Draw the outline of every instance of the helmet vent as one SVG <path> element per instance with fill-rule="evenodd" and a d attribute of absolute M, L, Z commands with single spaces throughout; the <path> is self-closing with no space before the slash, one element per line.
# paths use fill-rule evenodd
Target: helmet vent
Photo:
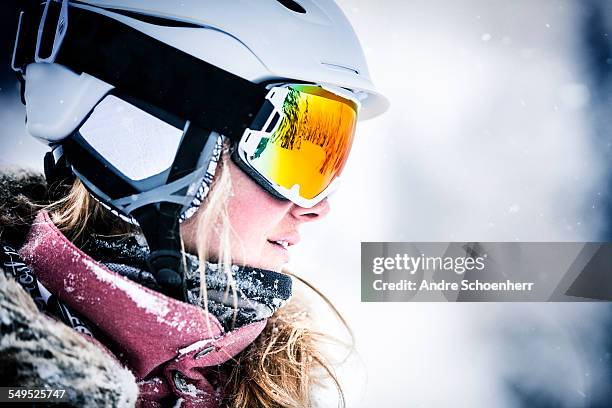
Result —
<path fill-rule="evenodd" d="M 286 8 L 294 12 L 302 14 L 306 14 L 306 11 L 300 4 L 293 0 L 277 0 L 278 2 Z"/>
<path fill-rule="evenodd" d="M 337 64 L 325 62 L 321 62 L 321 64 L 329 68 L 337 70 L 342 70 L 351 72 L 357 75 L 359 75 L 359 71 L 356 69 L 349 67 Z"/>

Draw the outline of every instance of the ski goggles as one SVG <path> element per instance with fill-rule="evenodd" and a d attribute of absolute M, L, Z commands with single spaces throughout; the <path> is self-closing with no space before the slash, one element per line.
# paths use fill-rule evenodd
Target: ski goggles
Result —
<path fill-rule="evenodd" d="M 149 105 L 132 100 L 126 100 L 124 96 L 109 94 L 99 102 L 69 143 L 64 143 L 66 150 L 71 150 L 71 160 L 86 179 L 95 176 L 100 190 L 113 192 L 106 197 L 99 193 L 101 197 L 126 214 L 155 198 L 187 206 L 191 201 L 207 169 L 197 163 L 208 163 L 216 139 L 199 131 L 187 121 L 155 109 Z M 321 86 L 298 84 L 272 87 L 250 125 L 237 142 L 237 146 L 232 155 L 233 160 L 264 189 L 278 198 L 290 200 L 303 208 L 311 208 L 335 190 L 352 145 L 359 105 L 357 101 Z M 172 177 L 171 169 L 182 166 L 186 158 L 194 165 L 188 171 Z M 165 185 L 162 198 L 161 191 L 147 192 L 152 189 Z M 143 199 L 134 199 L 136 193 Z M 186 188 L 187 194 L 178 193 Z"/>
<path fill-rule="evenodd" d="M 232 157 L 236 163 L 270 193 L 276 197 L 290 200 L 301 207 L 310 208 L 325 198 L 338 187 L 339 178 L 348 157 L 353 140 L 359 107 L 359 102 L 346 94 L 342 95 L 322 86 L 306 84 L 293 84 L 272 87 L 267 94 L 264 104 L 256 116 L 251 126 L 246 129 Z"/>

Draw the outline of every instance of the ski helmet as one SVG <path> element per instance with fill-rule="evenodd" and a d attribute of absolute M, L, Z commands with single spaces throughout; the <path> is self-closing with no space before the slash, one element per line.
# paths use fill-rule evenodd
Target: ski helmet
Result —
<path fill-rule="evenodd" d="M 12 65 L 23 79 L 22 93 L 26 109 L 28 133 L 53 147 L 50 171 L 65 165 L 100 202 L 140 226 L 151 250 L 149 261 L 152 272 L 167 295 L 183 298 L 182 286 L 179 221 L 201 196 L 203 180 L 210 183 L 210 163 L 218 159 L 220 142 L 225 136 L 242 149 L 234 156 L 238 165 L 272 194 L 309 207 L 326 196 L 332 179 L 338 176 L 349 149 L 355 120 L 374 117 L 387 110 L 388 102 L 372 85 L 360 44 L 348 20 L 332 0 L 267 0 L 255 2 L 208 0 L 154 1 L 118 0 L 45 1 L 42 6 L 36 2 L 21 12 Z M 282 145 L 294 144 L 296 128 L 289 121 L 314 117 L 311 141 L 339 156 L 327 164 L 326 176 L 315 182 L 308 193 L 296 191 L 292 181 L 285 187 L 272 164 L 255 160 L 275 136 Z M 344 137 L 321 139 L 315 132 L 323 126 L 346 129 Z M 321 117 L 324 109 L 336 109 L 333 119 Z"/>

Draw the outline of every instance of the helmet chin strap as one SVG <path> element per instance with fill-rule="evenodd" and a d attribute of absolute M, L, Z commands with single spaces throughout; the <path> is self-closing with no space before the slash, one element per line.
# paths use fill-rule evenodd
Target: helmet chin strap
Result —
<path fill-rule="evenodd" d="M 181 301 L 185 300 L 184 281 L 186 264 L 184 265 L 181 245 L 180 226 L 179 221 L 182 213 L 185 208 L 184 204 L 167 201 L 161 201 L 144 205 L 134 209 L 130 214 L 139 224 L 150 249 L 150 254 L 147 260 L 150 270 L 164 293 Z M 198 128 L 188 123 L 184 132 L 184 136 L 169 173 L 167 183 L 176 182 L 193 172 L 201 165 L 200 161 L 204 155 L 207 166 L 213 156 L 213 147 L 216 143 L 216 133 Z"/>
<path fill-rule="evenodd" d="M 179 217 L 183 206 L 172 203 L 151 203 L 137 209 L 131 214 L 138 222 L 147 241 L 150 251 L 147 261 L 151 272 L 155 278 L 163 293 L 181 301 L 185 300 L 184 283 L 185 267 L 181 250 L 180 240 Z"/>

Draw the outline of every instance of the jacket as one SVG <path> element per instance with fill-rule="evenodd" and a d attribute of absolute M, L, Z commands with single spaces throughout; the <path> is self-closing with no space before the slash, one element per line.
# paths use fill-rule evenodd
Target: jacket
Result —
<path fill-rule="evenodd" d="M 154 407 L 171 406 L 212 408 L 220 405 L 224 397 L 224 373 L 217 367 L 245 349 L 264 329 L 267 320 L 258 321 L 227 332 L 215 317 L 200 307 L 175 300 L 115 273 L 73 245 L 56 227 L 45 210 L 39 210 L 31 225 L 4 231 L 0 239 L 4 255 L 0 280 L 0 383 L 5 386 L 38 387 L 65 389 L 70 405 L 82 407 L 114 406 L 119 407 Z M 0 177 L 2 211 L 0 220 L 24 216 L 16 203 L 26 200 L 44 203 L 46 191 L 42 177 L 30 174 Z M 68 318 L 72 328 L 54 318 L 41 305 L 50 299 L 56 299 L 61 313 Z"/>

